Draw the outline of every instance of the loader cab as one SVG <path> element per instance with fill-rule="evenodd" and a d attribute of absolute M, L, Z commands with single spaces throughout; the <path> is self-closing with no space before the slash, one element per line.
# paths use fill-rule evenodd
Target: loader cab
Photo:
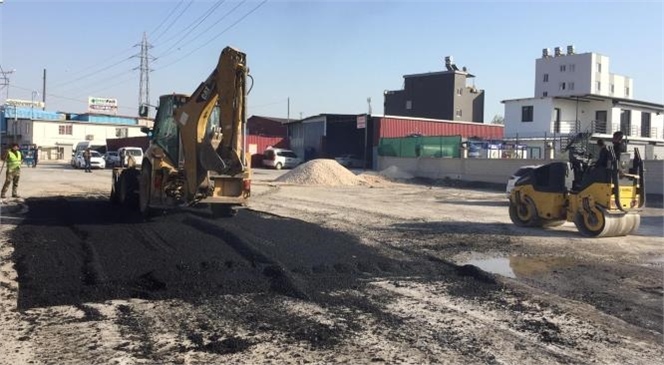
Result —
<path fill-rule="evenodd" d="M 165 153 L 172 162 L 177 165 L 179 158 L 179 129 L 176 121 L 174 117 L 174 111 L 188 101 L 188 96 L 180 94 L 161 95 L 156 117 L 155 115 L 154 126 L 150 137 L 151 142 L 163 149 Z"/>

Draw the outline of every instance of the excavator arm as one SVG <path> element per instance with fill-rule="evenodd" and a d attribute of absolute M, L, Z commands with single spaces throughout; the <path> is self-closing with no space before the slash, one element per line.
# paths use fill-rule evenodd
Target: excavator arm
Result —
<path fill-rule="evenodd" d="M 248 71 L 245 54 L 227 46 L 222 52 L 216 67 L 209 76 L 195 91 L 186 103 L 175 110 L 175 120 L 179 125 L 186 180 L 186 193 L 188 200 L 206 196 L 200 193 L 210 190 L 210 172 L 215 172 L 220 175 L 233 176 L 245 173 L 248 169 L 243 145 L 244 137 L 246 82 Z M 216 105 L 219 107 L 219 128 L 210 128 L 208 121 Z"/>

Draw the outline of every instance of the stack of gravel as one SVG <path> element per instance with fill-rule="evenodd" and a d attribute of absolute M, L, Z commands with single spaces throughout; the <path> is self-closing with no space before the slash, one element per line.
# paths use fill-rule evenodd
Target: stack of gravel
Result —
<path fill-rule="evenodd" d="M 285 183 L 307 185 L 334 186 L 348 186 L 361 185 L 366 183 L 362 178 L 357 176 L 334 160 L 328 159 L 315 159 L 301 165 L 278 178 L 274 181 Z"/>

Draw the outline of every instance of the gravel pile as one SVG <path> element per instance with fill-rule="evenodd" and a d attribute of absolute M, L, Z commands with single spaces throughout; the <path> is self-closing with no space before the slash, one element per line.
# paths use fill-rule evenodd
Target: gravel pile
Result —
<path fill-rule="evenodd" d="M 362 178 L 357 176 L 334 160 L 330 159 L 315 159 L 301 165 L 278 178 L 274 181 L 294 184 L 309 185 L 336 186 L 348 186 L 361 185 L 366 183 Z"/>

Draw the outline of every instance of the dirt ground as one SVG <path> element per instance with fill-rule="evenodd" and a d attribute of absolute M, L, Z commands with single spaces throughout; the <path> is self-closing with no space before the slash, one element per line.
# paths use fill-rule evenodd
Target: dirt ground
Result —
<path fill-rule="evenodd" d="M 639 232 L 629 237 L 591 239 L 580 237 L 572 224 L 548 230 L 517 228 L 509 221 L 506 199 L 501 191 L 387 182 L 376 179 L 368 186 L 340 188 L 303 187 L 270 182 L 282 172 L 256 170 L 250 207 L 231 219 L 213 219 L 204 209 L 169 213 L 147 221 L 108 202 L 110 171 L 81 172 L 64 165 L 43 165 L 22 172 L 20 192 L 24 199 L 5 201 L 0 209 L 0 364 L 152 364 L 264 363 L 285 364 L 329 363 L 480 364 L 656 364 L 663 358 L 664 209 L 645 208 Z"/>

